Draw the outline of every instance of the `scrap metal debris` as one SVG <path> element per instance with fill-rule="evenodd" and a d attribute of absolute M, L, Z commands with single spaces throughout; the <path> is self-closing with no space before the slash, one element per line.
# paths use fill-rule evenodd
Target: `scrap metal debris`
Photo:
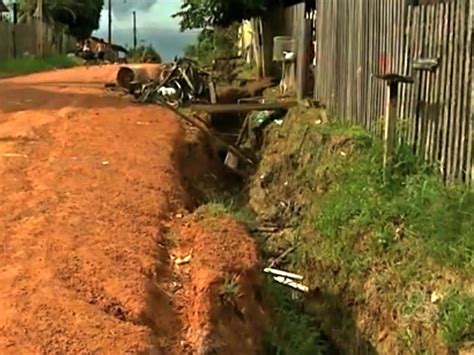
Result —
<path fill-rule="evenodd" d="M 215 103 L 216 99 L 216 94 L 214 82 L 210 74 L 200 69 L 195 61 L 187 58 L 181 58 L 172 64 L 171 68 L 165 71 L 166 75 L 163 75 L 163 80 L 151 80 L 143 84 L 138 83 L 138 88 L 134 90 L 134 94 L 138 101 L 144 103 L 159 103 L 164 102 L 172 107 L 177 108 L 189 103 Z"/>

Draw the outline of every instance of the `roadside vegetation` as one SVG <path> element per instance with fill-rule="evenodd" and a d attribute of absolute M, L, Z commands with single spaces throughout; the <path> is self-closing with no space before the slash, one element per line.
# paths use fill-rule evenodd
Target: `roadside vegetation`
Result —
<path fill-rule="evenodd" d="M 129 51 L 128 56 L 129 62 L 134 63 L 161 63 L 162 61 L 161 55 L 160 55 L 151 44 L 147 46 L 143 45 Z"/>
<path fill-rule="evenodd" d="M 218 201 L 204 207 L 205 213 L 229 213 L 252 229 L 259 224 L 271 223 L 282 226 L 282 230 L 270 235 L 256 235 L 266 258 L 292 250 L 279 267 L 304 275 L 311 292 L 307 295 L 295 297 L 289 289 L 269 282 L 267 294 L 271 296 L 275 319 L 268 338 L 270 353 L 287 354 L 309 354 L 328 353 L 328 344 L 334 345 L 343 353 L 392 353 L 415 354 L 474 353 L 474 192 L 463 186 L 454 185 L 446 186 L 438 177 L 436 166 L 430 166 L 415 156 L 410 148 L 402 145 L 397 148 L 395 164 L 390 175 L 382 169 L 382 147 L 379 139 L 371 136 L 363 129 L 336 118 L 328 119 L 326 114 L 319 110 L 300 107 L 291 110 L 281 125 L 272 125 L 265 131 L 265 145 L 259 154 L 262 161 L 244 193 L 250 204 Z M 196 45 L 188 47 L 186 54 L 205 63 L 210 63 L 219 56 L 218 49 L 224 48 L 217 37 L 221 28 L 263 13 L 270 3 L 265 0 L 255 2 L 241 1 L 231 9 L 228 1 L 215 1 L 211 7 L 208 0 L 184 1 L 179 16 L 183 30 L 205 28 Z M 256 214 L 248 219 L 248 207 Z"/>
<path fill-rule="evenodd" d="M 198 35 L 197 42 L 185 48 L 185 55 L 198 61 L 204 65 L 210 65 L 215 59 L 219 58 L 237 56 L 238 30 L 238 25 L 233 25 L 228 27 L 218 27 L 205 29 Z"/>
<path fill-rule="evenodd" d="M 40 58 L 30 56 L 14 59 L 0 60 L 0 76 L 8 76 L 23 75 L 42 71 L 74 67 L 81 63 L 80 59 L 63 55 L 57 55 Z"/>
<path fill-rule="evenodd" d="M 318 298 L 307 300 L 307 310 L 312 310 L 325 333 L 329 334 L 336 343 L 350 349 L 358 345 L 346 339 L 360 332 L 371 343 L 382 349 L 384 341 L 395 349 L 417 353 L 442 349 L 457 350 L 469 345 L 474 339 L 474 292 L 472 288 L 474 271 L 474 193 L 464 186 L 445 186 L 437 177 L 434 167 L 428 166 L 420 160 L 406 147 L 400 146 L 397 152 L 396 163 L 389 178 L 384 180 L 381 145 L 361 128 L 335 120 L 328 123 L 318 110 L 297 108 L 287 116 L 283 125 L 271 128 L 267 139 L 268 143 L 262 154 L 263 159 L 250 191 L 252 207 L 267 218 L 283 221 L 296 227 L 292 232 L 277 238 L 271 238 L 265 248 L 274 249 L 291 246 L 296 249 L 289 259 L 289 268 L 305 275 L 311 287 L 320 291 Z M 265 188 L 261 186 L 261 177 L 272 175 L 271 181 Z"/>

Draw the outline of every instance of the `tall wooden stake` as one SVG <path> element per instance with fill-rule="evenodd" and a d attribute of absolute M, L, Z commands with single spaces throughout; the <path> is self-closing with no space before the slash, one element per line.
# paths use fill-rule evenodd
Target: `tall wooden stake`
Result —
<path fill-rule="evenodd" d="M 397 117 L 398 93 L 398 83 L 392 82 L 387 85 L 387 97 L 385 126 L 384 137 L 384 166 L 386 169 L 391 167 L 393 159 L 393 153 L 395 144 Z"/>

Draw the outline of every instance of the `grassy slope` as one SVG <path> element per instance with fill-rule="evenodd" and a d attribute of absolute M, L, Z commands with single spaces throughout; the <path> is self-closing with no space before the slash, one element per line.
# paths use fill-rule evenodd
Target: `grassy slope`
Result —
<path fill-rule="evenodd" d="M 64 68 L 69 68 L 78 65 L 78 59 L 64 56 L 51 56 L 42 58 L 27 57 L 15 59 L 0 60 L 0 76 L 8 76 L 23 75 L 48 70 Z"/>
<path fill-rule="evenodd" d="M 308 307 L 319 319 L 323 328 L 337 344 L 348 349 L 367 347 L 361 339 L 366 339 L 381 352 L 389 351 L 438 353 L 450 349 L 459 349 L 474 339 L 474 291 L 473 287 L 474 263 L 474 194 L 459 186 L 445 187 L 436 177 L 430 168 L 419 161 L 405 148 L 399 148 L 394 172 L 388 181 L 384 180 L 381 164 L 382 151 L 380 146 L 361 129 L 336 123 L 319 125 L 319 112 L 298 108 L 293 111 L 281 127 L 274 127 L 269 134 L 261 165 L 251 188 L 252 205 L 256 211 L 270 218 L 298 224 L 297 230 L 284 238 L 274 238 L 266 247 L 275 249 L 295 245 L 296 250 L 291 259 L 292 268 L 305 275 L 312 287 L 320 290 L 320 294 L 308 302 Z M 271 182 L 262 190 L 262 176 L 271 176 Z"/>

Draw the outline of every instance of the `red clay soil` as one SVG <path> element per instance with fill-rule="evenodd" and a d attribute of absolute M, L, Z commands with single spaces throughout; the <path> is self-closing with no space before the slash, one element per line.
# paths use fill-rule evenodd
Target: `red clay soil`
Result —
<path fill-rule="evenodd" d="M 263 313 L 259 303 L 258 257 L 256 245 L 242 227 L 229 220 L 216 224 L 224 226 L 216 231 L 203 228 L 200 222 L 190 221 L 179 226 L 180 236 L 170 252 L 164 237 L 169 234 L 162 221 L 169 220 L 169 212 L 184 208 L 186 197 L 182 187 L 183 176 L 178 172 L 185 149 L 184 132 L 178 119 L 171 113 L 157 106 L 140 106 L 104 91 L 103 84 L 113 80 L 118 67 L 107 66 L 100 68 L 79 68 L 0 81 L 0 245 L 0 354 L 131 354 L 142 353 L 165 354 L 189 354 L 204 353 L 257 354 Z M 238 280 L 239 297 L 223 297 L 222 284 L 231 276 Z M 178 267 L 170 257 L 179 247 L 185 252 L 193 250 L 190 264 Z"/>
<path fill-rule="evenodd" d="M 261 292 L 261 275 L 257 245 L 245 228 L 227 216 L 216 217 L 197 214 L 176 221 L 168 234 L 168 242 L 172 258 L 182 259 L 188 256 L 192 257 L 188 263 L 174 266 L 172 289 L 177 304 L 183 306 L 184 312 L 180 313 L 181 322 L 188 326 L 181 343 L 190 354 L 262 354 L 262 334 L 266 326 L 266 317 Z"/>
<path fill-rule="evenodd" d="M 150 276 L 154 272 L 162 231 L 160 222 L 170 209 L 181 203 L 182 195 L 174 161 L 181 131 L 178 119 L 172 114 L 158 107 L 132 105 L 127 100 L 105 94 L 102 84 L 114 78 L 116 66 L 99 68 L 80 68 L 0 81 L 0 191 L 2 199 L 0 206 L 0 354 L 93 353 L 137 353 L 149 350 L 156 343 L 151 306 L 162 307 L 150 301 Z M 173 313 L 163 310 L 159 315 L 172 317 Z M 170 300 L 160 299 L 167 306 Z"/>

